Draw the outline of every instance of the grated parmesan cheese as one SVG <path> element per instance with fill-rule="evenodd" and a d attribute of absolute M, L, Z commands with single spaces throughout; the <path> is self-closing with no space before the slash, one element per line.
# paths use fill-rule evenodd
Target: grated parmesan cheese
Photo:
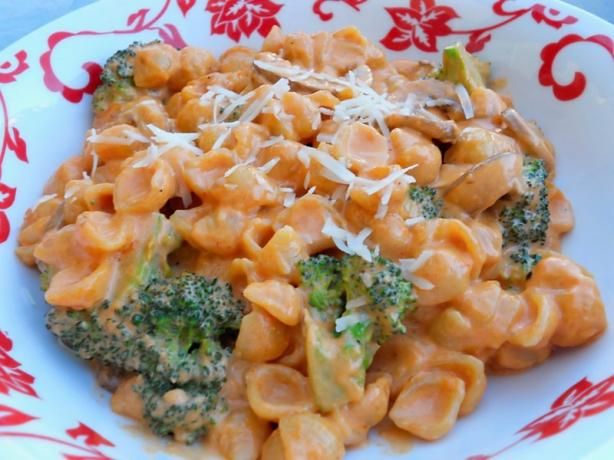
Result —
<path fill-rule="evenodd" d="M 372 232 L 372 229 L 368 228 L 363 229 L 356 235 L 336 225 L 329 214 L 326 218 L 321 231 L 325 235 L 330 236 L 338 249 L 350 255 L 357 255 L 370 263 L 372 260 L 372 256 L 368 247 L 366 246 L 365 241 Z"/>
<path fill-rule="evenodd" d="M 94 176 L 97 170 L 97 168 L 99 164 L 99 157 L 97 153 L 93 150 L 92 153 L 92 159 L 93 157 L 92 163 L 92 167 L 90 175 L 92 177 Z"/>
<path fill-rule="evenodd" d="M 416 216 L 418 217 L 414 217 L 406 219 L 404 222 L 407 227 L 412 227 L 426 220 L 423 216 Z"/>
<path fill-rule="evenodd" d="M 283 201 L 283 206 L 287 208 L 292 206 L 295 203 L 296 199 L 296 195 L 293 189 L 289 187 L 283 187 L 279 189 L 281 190 L 280 191 L 285 194 Z"/>
<path fill-rule="evenodd" d="M 261 171 L 266 174 L 268 173 L 279 163 L 280 159 L 281 158 L 277 157 L 270 160 L 267 163 L 257 168 Z"/>
<path fill-rule="evenodd" d="M 49 201 L 57 197 L 57 194 L 53 193 L 55 194 L 50 194 L 41 196 L 41 198 L 34 204 L 33 209 L 44 203 Z"/>
<path fill-rule="evenodd" d="M 199 133 L 179 133 L 166 131 L 152 124 L 148 124 L 147 127 L 154 135 L 151 139 L 157 144 L 162 145 L 158 149 L 158 156 L 163 154 L 174 147 L 180 147 L 193 152 L 198 155 L 203 154 L 202 150 L 192 144 L 199 137 Z"/>
<path fill-rule="evenodd" d="M 468 120 L 474 118 L 474 108 L 469 94 L 465 86 L 461 84 L 455 85 L 455 90 L 465 117 Z"/>
<path fill-rule="evenodd" d="M 345 304 L 346 309 L 354 309 L 368 304 L 368 299 L 366 296 L 362 296 L 350 300 Z"/>
<path fill-rule="evenodd" d="M 223 177 L 228 177 L 239 168 L 242 167 L 246 166 L 254 162 L 255 161 L 254 157 L 249 159 L 241 163 L 238 163 L 229 168 L 225 173 Z"/>
<path fill-rule="evenodd" d="M 269 139 L 259 144 L 259 149 L 263 149 L 283 142 L 286 140 L 283 136 L 274 136 Z"/>
<path fill-rule="evenodd" d="M 335 332 L 340 333 L 353 326 L 359 323 L 369 322 L 369 317 L 366 313 L 362 312 L 358 312 L 345 315 L 339 318 L 335 322 Z"/>
<path fill-rule="evenodd" d="M 420 289 L 425 290 L 429 290 L 434 288 L 434 285 L 427 279 L 415 275 L 415 272 L 421 268 L 435 253 L 433 250 L 425 250 L 415 259 L 408 258 L 399 260 L 399 264 L 404 278 L 411 282 Z"/>
<path fill-rule="evenodd" d="M 146 153 L 143 157 L 132 164 L 132 168 L 142 168 L 150 166 L 161 154 L 158 148 L 152 144 L 148 148 Z"/>

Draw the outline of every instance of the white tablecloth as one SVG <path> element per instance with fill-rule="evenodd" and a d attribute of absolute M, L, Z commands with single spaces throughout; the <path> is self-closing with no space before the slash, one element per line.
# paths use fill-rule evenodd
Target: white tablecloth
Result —
<path fill-rule="evenodd" d="M 93 2 L 94 0 L 0 0 L 0 50 L 14 41 L 41 26 L 75 9 Z M 614 22 L 614 0 L 567 0 L 567 1 L 606 19 L 610 22 Z M 308 1 L 306 0 L 294 0 L 298 1 Z"/>

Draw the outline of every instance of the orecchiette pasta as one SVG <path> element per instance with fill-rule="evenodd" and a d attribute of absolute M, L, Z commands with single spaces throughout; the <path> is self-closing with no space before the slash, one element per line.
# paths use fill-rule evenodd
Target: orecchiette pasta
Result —
<path fill-rule="evenodd" d="M 426 61 L 390 60 L 354 26 L 331 33 L 284 33 L 275 25 L 259 49 L 235 45 L 217 58 L 207 50 L 189 46 L 179 50 L 164 43 L 135 44 L 111 57 L 104 68 L 104 83 L 94 92 L 94 119 L 80 154 L 63 162 L 44 187 L 45 196 L 25 214 L 15 254 L 27 265 L 39 268 L 46 301 L 53 306 L 47 318 L 48 328 L 79 356 L 92 361 L 112 392 L 112 410 L 148 425 L 155 433 L 188 443 L 203 437 L 227 459 L 300 460 L 336 460 L 367 440 L 370 430 L 384 420 L 399 430 L 429 441 L 444 437 L 459 419 L 475 411 L 486 389 L 488 370 L 521 370 L 541 363 L 559 347 L 579 346 L 597 338 L 606 327 L 604 307 L 595 281 L 586 270 L 559 254 L 561 237 L 574 227 L 572 205 L 553 182 L 554 150 L 538 128 L 515 111 L 511 99 L 488 87 L 488 68 L 455 45 L 449 51 L 463 61 L 440 69 Z"/>

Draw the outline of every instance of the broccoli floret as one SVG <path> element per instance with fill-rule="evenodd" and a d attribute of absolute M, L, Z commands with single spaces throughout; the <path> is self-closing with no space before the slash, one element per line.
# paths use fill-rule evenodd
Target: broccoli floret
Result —
<path fill-rule="evenodd" d="M 403 279 L 400 268 L 391 261 L 376 255 L 371 263 L 357 256 L 345 256 L 339 261 L 327 256 L 315 256 L 299 265 L 299 267 L 326 267 L 312 271 L 318 274 L 325 273 L 326 282 L 318 285 L 334 302 L 323 303 L 326 314 L 322 314 L 319 304 L 311 305 L 305 315 L 306 354 L 310 381 L 318 407 L 324 411 L 329 411 L 340 404 L 350 401 L 356 394 L 364 389 L 366 372 L 379 345 L 392 335 L 407 332 L 403 322 L 404 316 L 414 303 L 411 283 Z M 307 284 L 303 281 L 302 287 L 309 293 L 313 292 L 313 283 Z M 347 371 L 342 374 L 336 371 L 339 366 Z"/>
<path fill-rule="evenodd" d="M 303 288 L 307 294 L 309 304 L 323 314 L 329 314 L 336 318 L 339 314 L 344 302 L 342 296 L 344 290 L 341 282 L 340 271 L 340 264 L 339 260 L 333 257 L 325 255 L 316 255 L 304 261 L 299 262 L 298 267 L 301 278 L 301 283 Z"/>
<path fill-rule="evenodd" d="M 217 395 L 224 381 L 230 350 L 221 345 L 221 339 L 228 331 L 237 331 L 243 314 L 243 303 L 233 297 L 230 286 L 217 280 L 189 273 L 169 278 L 155 277 L 145 286 L 136 290 L 127 303 L 118 308 L 113 308 L 108 301 L 88 311 L 51 310 L 47 318 L 47 325 L 60 341 L 83 359 L 93 359 L 107 366 L 141 374 L 146 382 L 156 382 L 155 387 L 164 389 L 160 396 L 173 389 L 199 388 L 192 399 L 193 404 L 169 412 L 151 408 L 168 407 L 168 402 L 155 400 L 149 383 L 141 389 L 145 404 L 145 418 L 154 432 L 165 435 L 175 431 L 162 427 L 173 426 L 180 427 L 191 421 L 179 421 L 180 415 L 195 410 L 194 403 L 206 400 L 206 405 L 197 409 L 205 411 L 219 403 Z M 202 434 L 202 426 L 189 436 L 190 440 Z"/>
<path fill-rule="evenodd" d="M 138 95 L 137 89 L 134 82 L 133 75 L 134 58 L 138 49 L 154 44 L 159 43 L 157 40 L 146 44 L 135 42 L 128 46 L 128 48 L 115 52 L 112 56 L 108 58 L 103 68 L 100 78 L 100 84 L 96 89 L 93 95 L 93 108 L 95 112 L 102 112 L 106 110 L 114 103 L 122 103 L 135 99 Z"/>
<path fill-rule="evenodd" d="M 443 204 L 443 200 L 439 195 L 436 189 L 426 186 L 413 185 L 409 189 L 408 198 L 409 196 L 409 202 L 408 204 L 410 213 L 413 215 L 421 216 L 427 219 L 434 219 L 440 217 Z"/>
<path fill-rule="evenodd" d="M 39 284 L 42 291 L 46 291 L 49 287 L 53 274 L 50 267 L 44 264 L 38 263 L 38 268 L 40 272 L 39 279 Z"/>
<path fill-rule="evenodd" d="M 195 441 L 207 432 L 208 428 L 214 425 L 219 417 L 226 409 L 225 401 L 219 397 L 223 382 L 216 382 L 205 385 L 193 382 L 181 385 L 174 384 L 166 380 L 154 377 L 141 377 L 133 387 L 134 391 L 143 399 L 143 415 L 153 433 L 159 436 L 165 436 L 173 434 L 176 440 L 189 444 Z M 219 348 L 214 353 L 229 354 L 228 350 Z"/>
<path fill-rule="evenodd" d="M 525 157 L 522 171 L 520 193 L 508 196 L 502 203 L 499 213 L 499 219 L 502 229 L 504 248 L 514 248 L 510 253 L 510 259 L 517 264 L 528 278 L 534 266 L 539 261 L 540 256 L 532 251 L 534 245 L 543 246 L 546 240 L 550 221 L 549 200 L 548 189 L 546 183 L 548 176 L 544 161 L 540 159 Z"/>
<path fill-rule="evenodd" d="M 411 283 L 403 278 L 401 269 L 391 261 L 380 256 L 374 257 L 373 262 L 368 262 L 358 256 L 346 256 L 342 261 L 341 272 L 347 300 L 351 301 L 352 299 L 363 298 L 365 303 L 364 307 L 358 307 L 358 311 L 366 312 L 368 319 L 365 324 L 359 322 L 349 329 L 356 338 L 369 335 L 380 345 L 393 334 L 405 333 L 406 329 L 402 321 L 406 313 L 415 302 Z M 356 313 L 353 308 L 351 314 Z"/>
<path fill-rule="evenodd" d="M 125 374 L 137 374 L 142 382 L 135 390 L 143 398 L 144 406 L 143 416 L 154 432 L 161 434 L 173 433 L 177 439 L 192 441 L 205 431 L 213 414 L 205 417 L 213 407 L 220 408 L 225 404 L 218 394 L 225 380 L 227 363 L 231 352 L 226 345 L 236 335 L 244 310 L 243 302 L 235 298 L 229 285 L 218 280 L 190 273 L 171 274 L 166 258 L 181 243 L 168 220 L 158 213 L 150 216 L 149 234 L 143 234 L 132 251 L 121 259 L 119 270 L 123 277 L 111 298 L 84 310 L 54 308 L 47 314 L 47 327 L 70 349 L 78 356 Z M 168 392 L 178 390 L 171 394 L 182 398 L 169 397 Z M 201 414 L 197 422 L 196 413 Z"/>
<path fill-rule="evenodd" d="M 536 253 L 532 253 L 527 245 L 520 245 L 513 250 L 510 254 L 510 259 L 517 264 L 522 271 L 526 278 L 532 273 L 533 269 L 537 263 L 541 260 L 542 256 Z"/>

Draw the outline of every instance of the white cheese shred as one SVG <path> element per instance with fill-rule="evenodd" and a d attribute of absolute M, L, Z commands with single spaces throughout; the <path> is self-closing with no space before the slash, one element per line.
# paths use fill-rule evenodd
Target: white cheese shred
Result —
<path fill-rule="evenodd" d="M 261 171 L 266 174 L 268 173 L 279 163 L 280 159 L 279 157 L 275 157 L 277 158 L 273 158 L 263 165 L 257 168 Z"/>
<path fill-rule="evenodd" d="M 469 94 L 465 86 L 461 84 L 455 85 L 455 90 L 458 98 L 466 120 L 474 118 L 474 108 Z"/>
<path fill-rule="evenodd" d="M 368 298 L 365 296 L 360 296 L 362 297 L 357 297 L 348 301 L 345 305 L 346 309 L 354 309 L 368 304 Z"/>
<path fill-rule="evenodd" d="M 435 251 L 429 250 L 425 250 L 415 259 L 407 258 L 409 259 L 400 259 L 399 264 L 404 278 L 414 284 L 418 288 L 424 290 L 430 290 L 434 288 L 434 285 L 427 279 L 415 275 L 415 272 L 423 266 L 433 255 Z"/>
<path fill-rule="evenodd" d="M 356 235 L 336 225 L 329 214 L 326 218 L 322 230 L 323 234 L 331 237 L 338 249 L 350 255 L 357 255 L 370 263 L 372 260 L 372 256 L 370 251 L 365 242 L 372 232 L 372 229 L 368 228 L 363 229 Z"/>
<path fill-rule="evenodd" d="M 338 334 L 348 329 L 357 324 L 362 323 L 369 323 L 369 317 L 366 313 L 362 312 L 358 312 L 345 315 L 339 318 L 335 322 L 335 330 Z"/>

